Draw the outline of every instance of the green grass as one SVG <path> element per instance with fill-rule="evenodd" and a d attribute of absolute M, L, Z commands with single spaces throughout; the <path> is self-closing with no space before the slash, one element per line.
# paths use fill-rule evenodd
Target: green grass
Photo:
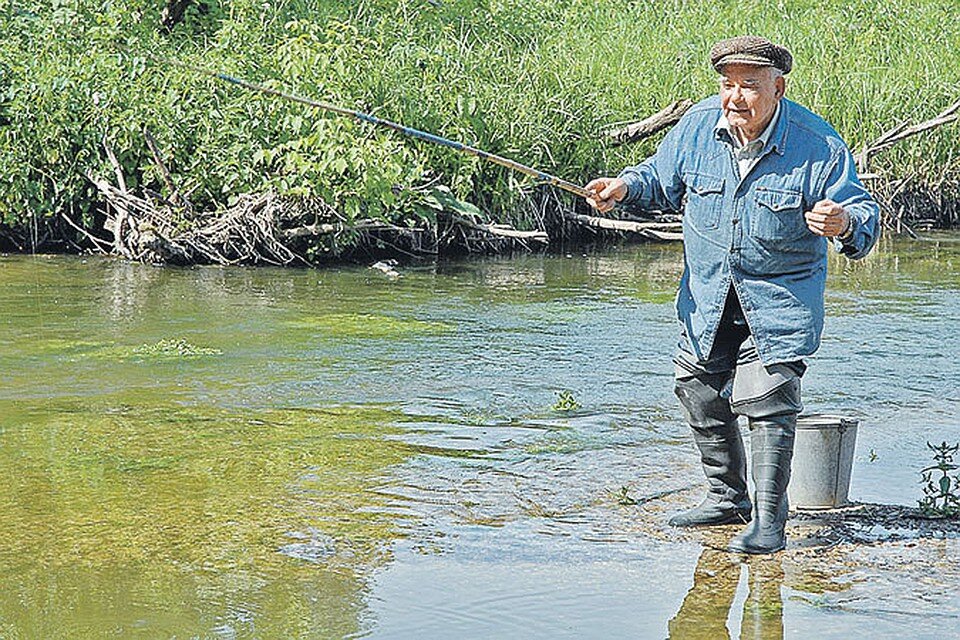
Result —
<path fill-rule="evenodd" d="M 142 128 L 147 125 L 159 141 L 174 178 L 201 208 L 222 206 L 241 193 L 273 189 L 284 194 L 322 198 L 348 220 L 371 216 L 402 224 L 420 224 L 436 215 L 419 187 L 434 179 L 504 222 L 527 228 L 537 224 L 522 194 L 533 185 L 520 175 L 446 149 L 219 83 L 183 68 L 155 62 L 146 52 L 367 111 L 493 151 L 580 183 L 639 160 L 654 150 L 656 139 L 618 150 L 605 145 L 599 134 L 610 123 L 639 119 L 682 97 L 698 99 L 715 92 L 715 75 L 705 60 L 712 42 L 739 33 L 755 32 L 788 45 L 796 59 L 789 78 L 788 95 L 825 116 L 855 150 L 897 123 L 931 118 L 960 97 L 960 28 L 953 0 L 819 2 L 797 0 L 772 3 L 652 1 L 615 5 L 585 1 L 449 0 L 436 7 L 420 0 L 322 1 L 199 3 L 169 36 L 156 30 L 160 3 L 142 1 L 100 5 L 59 1 L 34 3 L 33 13 L 8 5 L 0 24 L 0 138 L 0 214 L 6 223 L 27 228 L 66 211 L 94 227 L 95 194 L 83 173 L 114 177 L 100 144 L 105 137 L 116 151 L 129 186 L 165 191 L 160 174 L 143 141 Z M 878 158 L 878 167 L 892 175 L 957 176 L 960 138 L 954 124 L 902 144 Z"/>

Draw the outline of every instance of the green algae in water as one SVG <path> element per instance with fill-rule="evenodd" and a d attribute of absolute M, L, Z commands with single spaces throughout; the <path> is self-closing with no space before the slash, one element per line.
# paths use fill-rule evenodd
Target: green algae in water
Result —
<path fill-rule="evenodd" d="M 307 316 L 286 322 L 287 326 L 296 329 L 306 329 L 313 330 L 324 336 L 334 338 L 399 338 L 416 335 L 433 335 L 451 331 L 455 327 L 447 323 L 398 318 L 392 316 L 369 314 L 353 314 L 343 313 L 318 316 Z"/>
<path fill-rule="evenodd" d="M 187 360 L 193 360 L 205 357 L 222 355 L 224 353 L 219 349 L 198 346 L 182 339 L 163 339 L 155 343 L 147 343 L 136 346 L 101 346 L 96 348 L 81 350 L 73 354 L 78 357 L 121 362 L 131 361 L 140 362 L 167 362 Z"/>
<path fill-rule="evenodd" d="M 34 341 L 32 345 L 28 343 L 25 345 L 28 352 L 39 355 L 75 355 L 96 350 L 106 348 L 105 343 L 87 340 L 75 340 L 57 337 L 59 338 L 51 338 Z"/>
<path fill-rule="evenodd" d="M 184 339 L 178 339 L 176 340 L 161 340 L 155 344 L 151 345 L 146 344 L 135 348 L 132 353 L 137 356 L 162 359 L 173 358 L 189 358 L 210 355 L 222 355 L 222 350 L 211 348 L 199 347 L 190 343 Z"/>
<path fill-rule="evenodd" d="M 132 633 L 139 620 L 149 619 L 159 636 L 203 637 L 219 624 L 213 619 L 197 619 L 197 612 L 219 612 L 224 599 L 256 612 L 258 637 L 344 636 L 356 633 L 361 582 L 355 576 L 383 563 L 388 543 L 399 536 L 395 518 L 380 508 L 387 500 L 372 491 L 385 469 L 413 455 L 402 443 L 387 437 L 404 416 L 380 407 L 334 406 L 317 409 L 228 410 L 206 406 L 93 404 L 62 400 L 24 406 L 22 402 L 0 402 L 0 414 L 15 417 L 3 429 L 0 467 L 18 470 L 0 488 L 0 529 L 9 533 L 0 540 L 0 572 L 9 577 L 0 595 L 0 617 L 31 637 L 69 636 L 86 637 Z M 57 585 L 57 601 L 52 610 L 45 585 Z M 320 594 L 324 605 L 318 607 L 309 594 Z"/>

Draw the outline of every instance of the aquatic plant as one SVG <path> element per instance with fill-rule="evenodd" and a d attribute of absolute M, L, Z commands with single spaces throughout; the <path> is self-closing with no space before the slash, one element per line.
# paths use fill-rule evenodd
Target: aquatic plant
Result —
<path fill-rule="evenodd" d="M 959 468 L 952 460 L 960 448 L 960 443 L 950 446 L 945 441 L 938 445 L 934 445 L 928 442 L 927 447 L 933 452 L 934 464 L 921 470 L 924 495 L 918 502 L 918 506 L 923 514 L 928 517 L 950 518 L 960 516 L 960 477 L 952 473 Z"/>
<path fill-rule="evenodd" d="M 576 399 L 571 391 L 567 390 L 558 391 L 558 398 L 551 408 L 555 411 L 571 411 L 581 408 L 581 404 Z"/>
<path fill-rule="evenodd" d="M 285 322 L 286 326 L 296 329 L 310 330 L 329 338 L 400 338 L 408 336 L 441 334 L 452 330 L 453 326 L 447 323 L 373 314 L 332 313 L 318 316 L 305 316 Z"/>
<path fill-rule="evenodd" d="M 199 347 L 190 343 L 186 339 L 165 339 L 161 340 L 155 344 L 145 344 L 133 349 L 132 354 L 139 356 L 166 358 L 184 358 L 197 357 L 207 355 L 218 355 L 222 354 L 222 350 L 211 348 Z"/>
<path fill-rule="evenodd" d="M 612 496 L 620 506 L 629 506 L 638 505 L 639 501 L 635 498 L 629 495 L 630 488 L 626 485 L 622 485 L 617 491 L 611 491 Z"/>

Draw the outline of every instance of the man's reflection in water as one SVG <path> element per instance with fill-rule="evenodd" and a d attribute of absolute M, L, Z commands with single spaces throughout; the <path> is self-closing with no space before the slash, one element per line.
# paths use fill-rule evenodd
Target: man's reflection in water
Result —
<path fill-rule="evenodd" d="M 742 569 L 746 571 L 749 592 L 744 604 L 739 640 L 779 640 L 783 638 L 783 628 L 781 586 L 785 577 L 779 555 L 747 557 L 741 564 L 741 558 L 728 552 L 704 547 L 696 566 L 693 585 L 687 594 L 678 612 L 668 624 L 670 640 L 714 640 L 731 638 L 726 624 L 736 593 Z"/>

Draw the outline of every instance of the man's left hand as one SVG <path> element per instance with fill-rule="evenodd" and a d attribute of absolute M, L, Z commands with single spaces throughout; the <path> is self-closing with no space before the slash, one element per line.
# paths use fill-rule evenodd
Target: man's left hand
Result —
<path fill-rule="evenodd" d="M 830 238 L 841 235 L 847 230 L 850 223 L 850 214 L 840 205 L 828 199 L 817 202 L 810 211 L 804 213 L 807 226 L 814 234 Z"/>

